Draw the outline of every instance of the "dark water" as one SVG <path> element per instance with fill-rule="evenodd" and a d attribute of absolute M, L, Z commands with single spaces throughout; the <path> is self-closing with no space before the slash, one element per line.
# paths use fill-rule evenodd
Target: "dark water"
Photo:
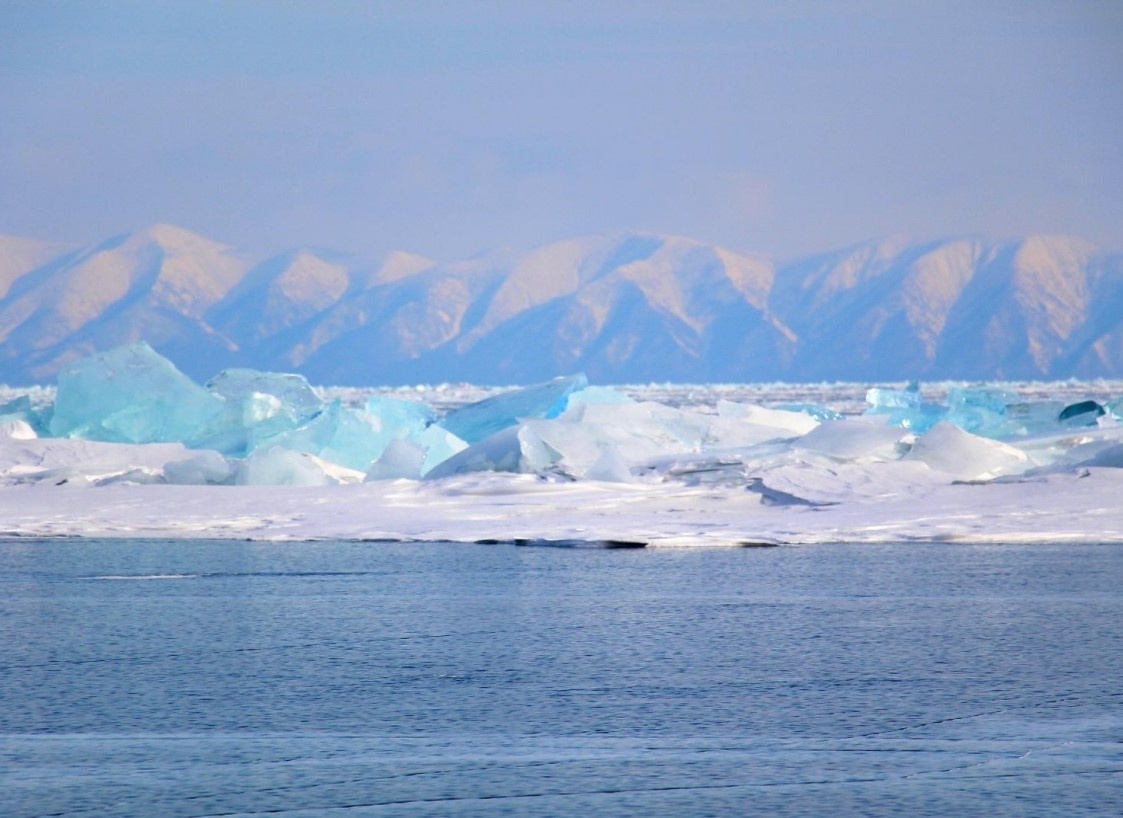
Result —
<path fill-rule="evenodd" d="M 753 815 L 1119 815 L 1123 805 L 1123 549 L 1108 547 L 835 546 L 737 550 L 602 551 L 424 544 L 0 541 L 0 816 Z"/>

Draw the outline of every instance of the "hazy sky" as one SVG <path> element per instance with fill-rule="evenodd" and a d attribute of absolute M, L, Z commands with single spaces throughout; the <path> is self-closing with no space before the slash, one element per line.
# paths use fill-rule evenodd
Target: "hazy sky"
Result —
<path fill-rule="evenodd" d="M 448 260 L 499 245 L 528 246 L 571 235 L 636 230 L 684 234 L 743 250 L 793 255 L 901 232 L 921 239 L 972 232 L 999 239 L 1031 232 L 1069 232 L 1123 250 L 1123 3 L 1112 0 L 881 2 L 554 2 L 527 0 L 508 2 L 13 2 L 0 1 L 0 232 L 86 242 L 164 220 L 255 252 L 314 244 L 376 255 L 396 247 Z"/>

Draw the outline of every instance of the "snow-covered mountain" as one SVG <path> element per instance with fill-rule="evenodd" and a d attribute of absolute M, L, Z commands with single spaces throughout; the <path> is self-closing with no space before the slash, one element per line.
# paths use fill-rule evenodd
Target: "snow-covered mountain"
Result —
<path fill-rule="evenodd" d="M 0 236 L 0 382 L 47 382 L 71 359 L 143 337 L 193 377 L 203 380 L 227 365 L 302 372 L 318 383 L 527 382 L 581 369 L 596 382 L 1095 377 L 1123 377 L 1123 254 L 1102 253 L 1078 238 L 1045 235 L 999 244 L 971 238 L 922 243 L 893 238 L 784 263 L 731 251 L 686 238 L 643 234 L 575 238 L 523 252 L 500 250 L 461 261 L 437 262 L 400 251 L 375 260 L 329 250 L 297 249 L 261 261 L 180 228 L 160 224 L 83 249 Z"/>
<path fill-rule="evenodd" d="M 0 305 L 0 379 L 15 382 L 52 380 L 61 365 L 97 351 L 144 338 L 165 354 L 199 372 L 197 364 L 224 360 L 237 348 L 232 341 L 209 325 L 203 316 L 244 277 L 249 264 L 236 251 L 181 229 L 162 224 L 136 233 L 114 237 L 92 247 L 64 253 L 14 279 Z"/>

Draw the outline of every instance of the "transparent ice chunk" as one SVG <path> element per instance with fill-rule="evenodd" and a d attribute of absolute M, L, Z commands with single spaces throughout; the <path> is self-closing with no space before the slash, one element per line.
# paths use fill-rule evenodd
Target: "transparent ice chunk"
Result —
<path fill-rule="evenodd" d="M 29 395 L 20 395 L 0 406 L 0 423 L 19 420 L 28 423 L 38 436 L 50 436 L 49 425 L 53 412 L 53 402 L 33 401 Z"/>
<path fill-rule="evenodd" d="M 898 390 L 881 387 L 874 387 L 867 390 L 866 401 L 870 408 L 875 410 L 894 409 L 909 409 L 919 407 L 922 401 L 918 383 L 911 381 L 904 390 Z"/>
<path fill-rule="evenodd" d="M 1106 411 L 1111 417 L 1117 421 L 1123 421 L 1123 398 L 1117 398 L 1106 403 L 1104 407 Z"/>
<path fill-rule="evenodd" d="M 951 411 L 966 409 L 984 409 L 997 414 L 1005 414 L 1007 405 L 1018 401 L 1017 395 L 998 388 L 982 388 L 952 387 L 948 391 L 946 400 L 948 407 Z"/>
<path fill-rule="evenodd" d="M 839 420 L 844 417 L 841 413 L 818 404 L 796 402 L 779 404 L 775 408 L 787 411 L 798 412 L 804 413 L 821 422 L 827 420 Z"/>
<path fill-rule="evenodd" d="M 364 482 L 392 479 L 421 479 L 426 453 L 425 448 L 417 443 L 401 439 L 394 439 L 389 443 L 376 461 L 372 463 L 365 476 Z"/>
<path fill-rule="evenodd" d="M 1013 429 L 1012 435 L 1025 436 L 1048 434 L 1055 432 L 1060 428 L 1058 418 L 1065 405 L 1061 401 L 1051 400 L 1044 401 L 1011 403 L 1007 407 L 1007 417 L 1011 422 Z"/>
<path fill-rule="evenodd" d="M 272 436 L 264 441 L 254 441 L 254 451 L 265 446 L 282 448 L 290 451 L 308 453 L 333 463 L 364 473 L 381 454 L 393 437 L 392 433 L 381 428 L 380 423 L 371 415 L 343 406 L 340 400 L 333 400 L 317 415 L 301 427 Z"/>
<path fill-rule="evenodd" d="M 379 426 L 399 439 L 413 439 L 436 420 L 436 413 L 426 404 L 414 401 L 402 400 L 377 395 L 369 398 L 366 404 L 366 413 L 378 421 Z"/>
<path fill-rule="evenodd" d="M 20 395 L 12 400 L 0 405 L 0 423 L 15 420 L 27 421 L 30 425 L 34 412 L 30 398 L 26 395 Z"/>
<path fill-rule="evenodd" d="M 714 417 L 663 405 L 648 401 L 616 405 L 595 403 L 575 406 L 573 410 L 567 412 L 559 419 L 590 424 L 603 431 L 614 426 L 625 437 L 646 439 L 673 451 L 694 450 L 702 446 L 711 436 Z M 612 438 L 617 438 L 616 433 L 610 433 Z"/>
<path fill-rule="evenodd" d="M 249 369 L 235 368 L 222 371 L 207 383 L 207 389 L 242 410 L 242 421 L 247 425 L 252 425 L 283 414 L 297 425 L 309 419 L 321 410 L 323 403 L 304 377 L 298 374 L 265 372 Z"/>
<path fill-rule="evenodd" d="M 886 416 L 891 424 L 920 434 L 929 429 L 943 417 L 947 411 L 945 407 L 923 401 L 918 384 L 913 381 L 903 390 L 874 387 L 867 391 L 866 400 L 869 407 L 865 414 L 869 416 Z"/>
<path fill-rule="evenodd" d="M 972 388 L 954 387 L 948 390 L 947 398 L 948 410 L 945 418 L 948 422 L 970 433 L 990 438 L 1003 438 L 1017 433 L 1019 427 L 1015 420 L 1008 416 L 1007 405 L 1018 401 L 1017 396 L 1004 390 L 989 388 Z"/>
<path fill-rule="evenodd" d="M 610 387 L 598 386 L 586 386 L 578 391 L 569 394 L 566 408 L 580 404 L 633 404 L 637 401 L 624 394 Z"/>
<path fill-rule="evenodd" d="M 455 475 L 477 472 L 543 473 L 560 459 L 560 454 L 549 446 L 530 428 L 523 426 L 512 426 L 501 430 L 457 453 L 433 468 L 426 474 L 426 478 L 438 479 Z"/>
<path fill-rule="evenodd" d="M 425 456 L 420 475 L 425 476 L 429 471 L 455 454 L 468 448 L 468 444 L 439 425 L 434 424 L 428 427 L 411 441 L 421 446 L 425 451 Z"/>
<path fill-rule="evenodd" d="M 322 410 L 323 404 L 305 378 L 296 374 L 262 372 L 250 369 L 229 369 L 221 372 L 207 383 L 208 390 L 223 400 L 223 412 L 220 419 L 199 439 L 191 444 L 201 448 L 211 448 L 233 456 L 243 456 L 261 443 L 282 432 L 294 429 L 306 423 Z"/>
<path fill-rule="evenodd" d="M 589 383 L 583 374 L 557 378 L 547 383 L 503 393 L 466 406 L 449 413 L 440 422 L 441 426 L 469 444 L 476 443 L 503 429 L 517 425 L 520 420 L 526 418 L 552 418 L 558 416 L 566 409 L 569 396 L 586 388 Z"/>
<path fill-rule="evenodd" d="M 81 360 L 65 368 L 59 375 L 56 400 L 49 428 L 52 436 L 130 443 L 165 442 L 192 440 L 204 432 L 222 414 L 223 404 L 219 399 L 192 381 L 143 341 Z"/>

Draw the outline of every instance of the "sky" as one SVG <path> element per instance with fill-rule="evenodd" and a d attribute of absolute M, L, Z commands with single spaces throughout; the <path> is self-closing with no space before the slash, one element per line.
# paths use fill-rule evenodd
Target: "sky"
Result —
<path fill-rule="evenodd" d="M 0 233 L 86 243 L 165 221 L 255 253 L 276 252 L 298 246 L 328 247 L 374 256 L 399 248 L 447 261 L 499 246 L 524 248 L 575 235 L 640 231 L 686 235 L 739 250 L 791 257 L 894 234 L 926 240 L 967 233 L 999 240 L 1038 232 L 1079 234 L 1107 249 L 1123 249 L 1123 4 L 1109 0 L 738 2 L 515 1 L 315 2 L 68 2 L 0 0 Z"/>

